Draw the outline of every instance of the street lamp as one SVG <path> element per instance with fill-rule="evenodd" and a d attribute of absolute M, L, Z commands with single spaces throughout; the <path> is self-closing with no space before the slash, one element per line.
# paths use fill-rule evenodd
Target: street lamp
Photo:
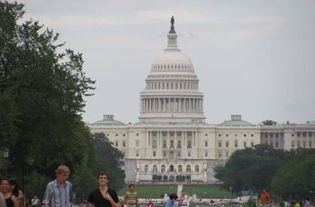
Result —
<path fill-rule="evenodd" d="M 5 159 L 5 176 L 7 176 L 8 172 L 7 174 L 8 170 L 8 163 L 9 153 L 9 149 L 7 148 L 5 148 L 3 152 L 3 155 Z"/>

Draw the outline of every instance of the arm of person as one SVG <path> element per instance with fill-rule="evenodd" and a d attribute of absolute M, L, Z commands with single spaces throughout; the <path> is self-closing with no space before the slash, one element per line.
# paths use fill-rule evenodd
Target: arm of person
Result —
<path fill-rule="evenodd" d="M 113 194 L 113 199 L 109 193 L 106 193 L 104 196 L 104 198 L 108 200 L 111 204 L 112 207 L 120 207 L 119 201 L 118 197 L 116 193 Z"/>
<path fill-rule="evenodd" d="M 14 206 L 15 207 L 19 207 L 20 206 L 19 203 L 18 198 L 16 196 L 12 196 L 11 198 L 13 202 Z"/>

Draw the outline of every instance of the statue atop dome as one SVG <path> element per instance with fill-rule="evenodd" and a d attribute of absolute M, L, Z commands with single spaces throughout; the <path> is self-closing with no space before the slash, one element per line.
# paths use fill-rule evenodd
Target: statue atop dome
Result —
<path fill-rule="evenodd" d="M 169 32 L 170 33 L 174 33 L 175 34 L 176 33 L 174 29 L 174 26 L 175 20 L 173 15 L 171 18 L 170 24 L 171 22 L 171 28 Z"/>

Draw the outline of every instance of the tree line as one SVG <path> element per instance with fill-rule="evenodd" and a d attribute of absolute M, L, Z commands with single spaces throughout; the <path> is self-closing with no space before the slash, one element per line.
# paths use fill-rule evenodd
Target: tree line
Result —
<path fill-rule="evenodd" d="M 78 198 L 86 199 L 87 192 L 93 188 L 96 181 L 95 177 L 98 171 L 104 170 L 109 173 L 112 187 L 118 189 L 123 185 L 124 173 L 122 169 L 122 155 L 103 134 L 91 134 L 88 128 L 81 118 L 85 104 L 84 97 L 92 95 L 95 81 L 88 77 L 83 70 L 83 55 L 65 47 L 65 43 L 58 41 L 59 34 L 41 24 L 37 21 L 23 19 L 24 11 L 23 4 L 0 1 L 0 152 L 9 149 L 9 157 L 5 158 L 1 152 L 0 157 L 0 171 L 2 176 L 8 175 L 17 179 L 22 189 L 31 195 L 42 195 L 47 182 L 55 176 L 54 171 L 58 165 L 64 164 L 70 167 L 71 171 L 70 179 L 74 186 L 74 192 Z"/>
<path fill-rule="evenodd" d="M 287 151 L 272 148 L 272 146 L 260 144 L 254 147 L 236 151 L 231 156 L 223 166 L 217 166 L 215 169 L 215 177 L 223 182 L 224 187 L 231 190 L 237 194 L 241 194 L 242 191 L 248 191 L 257 194 L 264 189 L 269 190 L 275 198 L 279 198 L 289 200 L 298 200 L 308 197 L 312 198 L 315 194 L 315 149 L 304 149 L 300 148 L 295 150 Z"/>

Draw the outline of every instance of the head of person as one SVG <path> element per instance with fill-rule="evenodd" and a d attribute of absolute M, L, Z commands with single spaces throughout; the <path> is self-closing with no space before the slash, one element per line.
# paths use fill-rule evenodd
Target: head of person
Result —
<path fill-rule="evenodd" d="M 97 174 L 97 181 L 100 187 L 101 186 L 107 186 L 108 182 L 109 182 L 109 178 L 107 173 L 105 172 L 101 172 Z"/>
<path fill-rule="evenodd" d="M 177 200 L 178 196 L 175 194 L 173 193 L 169 195 L 170 200 L 174 201 Z"/>
<path fill-rule="evenodd" d="M 128 186 L 128 190 L 131 192 L 135 192 L 136 188 L 134 184 L 131 184 Z"/>
<path fill-rule="evenodd" d="M 69 168 L 65 165 L 60 165 L 55 171 L 58 184 L 59 183 L 65 183 L 70 174 L 70 172 Z"/>
<path fill-rule="evenodd" d="M 4 178 L 0 180 L 0 192 L 3 193 L 9 193 L 11 192 L 11 188 L 9 179 L 5 178 Z"/>

